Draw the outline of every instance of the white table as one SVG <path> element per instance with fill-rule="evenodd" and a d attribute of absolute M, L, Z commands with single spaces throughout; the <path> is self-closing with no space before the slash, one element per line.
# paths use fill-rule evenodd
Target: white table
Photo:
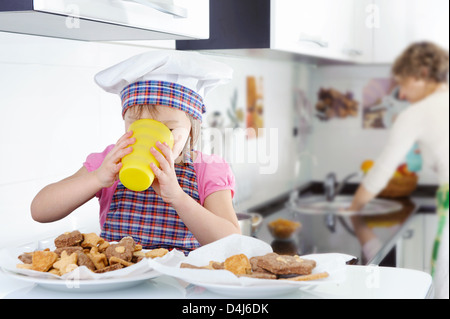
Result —
<path fill-rule="evenodd" d="M 431 275 L 413 270 L 372 266 L 347 266 L 347 280 L 340 284 L 328 284 L 306 289 L 300 289 L 288 294 L 272 297 L 283 299 L 421 299 L 433 297 L 433 288 Z M 148 299 L 229 299 L 230 297 L 213 293 L 201 287 L 190 285 L 167 276 L 161 276 L 144 282 L 136 286 L 122 290 L 91 293 L 77 293 L 76 288 L 72 288 L 66 292 L 55 291 L 44 288 L 38 285 L 13 278 L 0 271 L 0 298 L 27 299 L 89 299 L 93 298 L 124 299 L 128 298 L 139 299 L 143 298 Z"/>

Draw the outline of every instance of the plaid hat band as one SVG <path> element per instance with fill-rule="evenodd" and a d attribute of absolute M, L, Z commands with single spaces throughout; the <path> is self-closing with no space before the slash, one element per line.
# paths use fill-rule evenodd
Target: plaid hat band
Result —
<path fill-rule="evenodd" d="M 206 110 L 201 96 L 192 90 L 184 86 L 175 83 L 162 81 L 139 81 L 141 82 L 136 82 L 124 88 L 121 93 L 122 107 L 122 116 L 124 116 L 127 109 L 136 105 L 159 105 L 171 107 L 185 112 L 194 118 L 202 121 L 202 115 Z"/>

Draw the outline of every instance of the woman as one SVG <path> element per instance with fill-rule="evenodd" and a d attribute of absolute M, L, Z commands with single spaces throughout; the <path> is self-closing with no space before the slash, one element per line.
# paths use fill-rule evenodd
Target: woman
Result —
<path fill-rule="evenodd" d="M 351 211 L 359 211 L 369 202 L 376 197 L 387 184 L 396 169 L 416 142 L 420 145 L 421 152 L 426 162 L 432 165 L 439 179 L 440 187 L 437 197 L 439 209 L 439 229 L 433 253 L 433 274 L 436 294 L 436 298 L 449 298 L 449 235 L 448 231 L 449 153 L 449 94 L 448 85 L 449 57 L 448 52 L 432 43 L 422 42 L 413 44 L 396 60 L 392 68 L 393 74 L 400 87 L 400 98 L 408 100 L 412 105 L 406 110 L 399 114 L 393 126 L 388 140 L 382 153 L 376 161 L 374 166 L 365 178 L 356 193 L 351 207 Z"/>

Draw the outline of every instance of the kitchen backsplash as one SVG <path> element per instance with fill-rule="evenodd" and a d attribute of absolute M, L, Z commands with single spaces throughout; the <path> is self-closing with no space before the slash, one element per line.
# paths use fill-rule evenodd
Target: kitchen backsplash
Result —
<path fill-rule="evenodd" d="M 0 246 L 44 236 L 51 236 L 62 231 L 74 229 L 98 230 L 98 201 L 93 199 L 63 220 L 49 224 L 40 224 L 32 220 L 29 208 L 32 200 L 39 190 L 50 183 L 60 180 L 76 172 L 80 167 L 89 153 L 102 151 L 107 145 L 112 144 L 123 134 L 124 126 L 120 113 L 120 98 L 104 92 L 94 84 L 93 77 L 97 72 L 126 58 L 151 49 L 137 44 L 96 43 L 45 38 L 0 32 L 0 106 L 3 114 L 0 120 L 0 143 L 1 147 L 0 168 Z M 311 180 L 310 130 L 308 125 L 299 128 L 297 119 L 310 124 L 310 111 L 304 109 L 303 104 L 309 91 L 311 66 L 289 62 L 219 56 L 210 56 L 229 65 L 235 69 L 234 81 L 213 91 L 205 101 L 208 109 L 204 123 L 205 132 L 199 146 L 203 152 L 220 154 L 229 161 L 235 174 L 237 183 L 235 205 L 237 210 L 244 210 L 287 192 L 294 187 L 305 184 Z M 252 121 L 262 128 L 259 136 L 252 136 L 253 131 L 245 129 L 250 118 L 244 113 L 252 107 L 248 99 L 252 93 L 256 97 L 257 109 Z M 252 82 L 257 83 L 257 93 L 249 89 Z M 172 43 L 163 43 L 164 47 L 170 47 Z"/>
<path fill-rule="evenodd" d="M 321 114 L 325 103 L 318 103 L 320 91 L 326 100 L 332 95 L 337 96 L 332 108 L 335 112 L 327 112 L 332 118 L 321 117 L 321 120 L 316 116 L 314 122 L 314 134 L 312 134 L 312 152 L 315 157 L 315 163 L 312 167 L 312 178 L 318 181 L 323 180 L 329 172 L 335 172 L 340 180 L 359 170 L 362 162 L 366 160 L 375 160 L 380 154 L 388 137 L 390 126 L 395 119 L 395 114 L 410 105 L 395 98 L 396 86 L 391 79 L 391 70 L 389 65 L 376 65 L 370 66 L 357 65 L 353 66 L 325 66 L 318 68 L 316 72 L 312 73 L 311 98 L 316 114 Z M 419 174 L 419 183 L 423 185 L 437 185 L 438 181 L 436 175 L 429 166 L 424 165 Z M 353 101 L 357 106 L 356 113 L 352 112 Z M 356 178 L 350 182 L 358 182 L 361 180 Z M 346 95 L 350 96 L 347 100 Z M 425 165 L 427 162 L 424 158 Z"/>

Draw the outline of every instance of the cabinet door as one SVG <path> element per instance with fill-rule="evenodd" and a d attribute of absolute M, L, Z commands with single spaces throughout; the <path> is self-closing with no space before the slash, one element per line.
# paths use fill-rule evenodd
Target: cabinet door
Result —
<path fill-rule="evenodd" d="M 360 5 L 368 0 L 317 0 L 313 1 L 305 0 L 272 0 L 272 15 L 271 20 L 272 24 L 271 43 L 272 49 L 287 51 L 321 58 L 348 61 L 353 61 L 358 57 L 364 54 L 365 49 L 359 40 L 363 38 L 362 33 L 356 34 L 356 30 L 363 19 L 365 5 Z"/>
<path fill-rule="evenodd" d="M 185 37 L 192 38 L 205 39 L 209 37 L 209 0 L 203 0 L 94 0 L 34 0 L 34 10 L 79 17 L 129 26 L 166 33 L 172 35 L 179 35 L 181 39 Z M 167 36 L 167 38 L 173 39 L 175 37 Z"/>
<path fill-rule="evenodd" d="M 378 20 L 373 27 L 374 33 L 374 56 L 373 63 L 391 64 L 395 59 L 405 48 L 411 39 L 408 28 L 408 19 L 412 19 L 411 12 L 411 6 L 407 4 L 412 0 L 374 0 L 374 7 L 379 13 L 377 18 Z"/>
<path fill-rule="evenodd" d="M 448 50 L 449 46 L 449 0 L 410 0 L 413 19 L 410 19 L 408 27 L 411 33 L 413 41 L 419 41 L 426 40 L 434 42 Z"/>

